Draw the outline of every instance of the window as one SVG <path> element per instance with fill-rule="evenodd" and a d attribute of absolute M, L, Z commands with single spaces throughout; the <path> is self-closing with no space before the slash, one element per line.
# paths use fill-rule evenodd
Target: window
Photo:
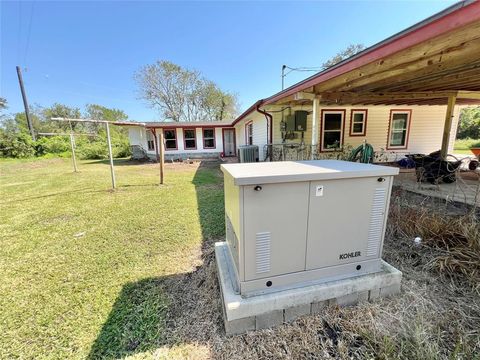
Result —
<path fill-rule="evenodd" d="M 215 129 L 203 129 L 203 145 L 204 149 L 211 149 L 215 148 Z"/>
<path fill-rule="evenodd" d="M 196 149 L 196 129 L 185 129 L 183 130 L 184 138 L 184 148 L 188 150 L 189 149 Z"/>
<path fill-rule="evenodd" d="M 352 108 L 351 113 L 350 135 L 351 136 L 365 136 L 366 132 L 367 112 L 367 110 L 357 110 L 353 109 Z"/>
<path fill-rule="evenodd" d="M 166 150 L 176 150 L 177 148 L 177 142 L 176 133 L 176 129 L 163 129 L 164 133 L 165 145 Z"/>
<path fill-rule="evenodd" d="M 339 110 L 337 111 L 322 111 L 322 139 L 321 137 L 322 148 L 321 146 L 322 151 L 333 151 L 342 147 L 343 141 L 343 123 L 345 111 L 343 110 Z"/>
<path fill-rule="evenodd" d="M 148 151 L 152 151 L 155 150 L 155 146 L 153 133 L 149 130 L 148 129 L 146 133 L 147 135 L 147 147 Z"/>
<path fill-rule="evenodd" d="M 394 111 L 392 110 L 390 115 L 389 132 L 389 136 L 388 141 L 387 148 L 400 149 L 406 149 L 408 144 L 408 140 L 410 123 L 411 111 L 409 110 L 398 110 Z"/>
<path fill-rule="evenodd" d="M 253 145 L 253 122 L 250 122 L 245 125 L 245 129 L 246 133 L 245 132 L 246 140 L 246 145 Z"/>

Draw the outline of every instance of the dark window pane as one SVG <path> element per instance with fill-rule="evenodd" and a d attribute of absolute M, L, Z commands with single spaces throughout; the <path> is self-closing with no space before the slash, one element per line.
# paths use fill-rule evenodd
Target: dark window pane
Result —
<path fill-rule="evenodd" d="M 176 131 L 174 130 L 166 130 L 165 129 L 164 134 L 165 139 L 176 139 Z"/>
<path fill-rule="evenodd" d="M 186 139 L 195 139 L 195 130 L 190 130 L 190 129 L 188 130 L 184 130 L 184 135 Z"/>
<path fill-rule="evenodd" d="M 194 148 L 196 147 L 195 140 L 190 139 L 186 139 L 188 140 L 185 140 L 185 147 L 188 149 Z"/>
<path fill-rule="evenodd" d="M 353 133 L 363 133 L 363 123 L 354 123 L 353 126 Z"/>
<path fill-rule="evenodd" d="M 215 147 L 214 140 L 215 139 L 205 139 L 204 142 L 204 148 L 213 148 Z"/>
<path fill-rule="evenodd" d="M 214 136 L 214 130 L 212 129 L 204 129 L 203 135 L 204 133 L 204 138 L 213 138 Z"/>
<path fill-rule="evenodd" d="M 325 114 L 324 117 L 324 130 L 339 130 L 341 129 L 342 119 L 342 115 L 340 114 Z"/>
<path fill-rule="evenodd" d="M 168 149 L 176 149 L 177 145 L 176 147 L 176 140 L 166 140 L 165 143 L 165 147 Z"/>
<path fill-rule="evenodd" d="M 364 113 L 354 113 L 353 117 L 353 121 L 356 122 L 363 122 L 364 117 Z"/>
<path fill-rule="evenodd" d="M 324 133 L 324 142 L 323 147 L 326 148 L 335 148 L 340 146 L 341 135 L 341 131 L 337 131 L 333 132 L 328 132 Z"/>

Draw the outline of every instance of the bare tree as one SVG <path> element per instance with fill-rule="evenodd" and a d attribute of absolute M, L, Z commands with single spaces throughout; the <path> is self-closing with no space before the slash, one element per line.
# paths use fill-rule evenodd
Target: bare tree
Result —
<path fill-rule="evenodd" d="M 351 44 L 331 58 L 322 64 L 322 67 L 327 68 L 328 68 L 352 56 L 365 49 L 365 46 L 362 44 Z"/>
<path fill-rule="evenodd" d="M 166 120 L 191 122 L 198 121 L 214 121 L 228 119 L 235 117 L 238 111 L 238 102 L 236 96 L 222 90 L 214 83 L 204 78 L 198 71 L 186 69 L 167 61 L 157 61 L 156 63 L 144 66 L 134 75 L 139 87 L 141 98 L 147 101 L 151 107 L 157 109 Z"/>

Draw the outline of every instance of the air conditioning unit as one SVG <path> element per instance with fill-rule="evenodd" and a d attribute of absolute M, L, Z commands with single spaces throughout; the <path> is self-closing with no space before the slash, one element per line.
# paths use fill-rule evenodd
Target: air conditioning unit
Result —
<path fill-rule="evenodd" d="M 393 177 L 398 173 L 398 168 L 333 160 L 275 162 L 222 165 L 225 182 L 226 241 L 231 265 L 232 285 L 243 297 L 364 275 L 381 271 L 382 263 L 381 256 Z"/>
<path fill-rule="evenodd" d="M 245 163 L 258 162 L 259 160 L 259 147 L 256 145 L 242 145 L 244 146 L 239 146 L 238 151 L 238 159 L 240 163 Z"/>

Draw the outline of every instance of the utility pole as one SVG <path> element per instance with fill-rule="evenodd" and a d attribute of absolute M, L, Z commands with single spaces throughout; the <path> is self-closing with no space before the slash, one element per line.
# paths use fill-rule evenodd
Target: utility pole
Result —
<path fill-rule="evenodd" d="M 286 75 L 285 74 L 285 70 L 287 66 L 286 65 L 282 65 L 281 77 L 282 79 L 282 90 L 284 90 L 284 80 Z"/>
<path fill-rule="evenodd" d="M 16 66 L 16 69 L 20 87 L 24 106 L 27 123 L 33 140 L 35 141 L 36 140 L 32 122 L 31 121 L 29 111 L 28 103 L 24 87 L 23 79 L 21 71 L 21 68 L 18 66 Z"/>

